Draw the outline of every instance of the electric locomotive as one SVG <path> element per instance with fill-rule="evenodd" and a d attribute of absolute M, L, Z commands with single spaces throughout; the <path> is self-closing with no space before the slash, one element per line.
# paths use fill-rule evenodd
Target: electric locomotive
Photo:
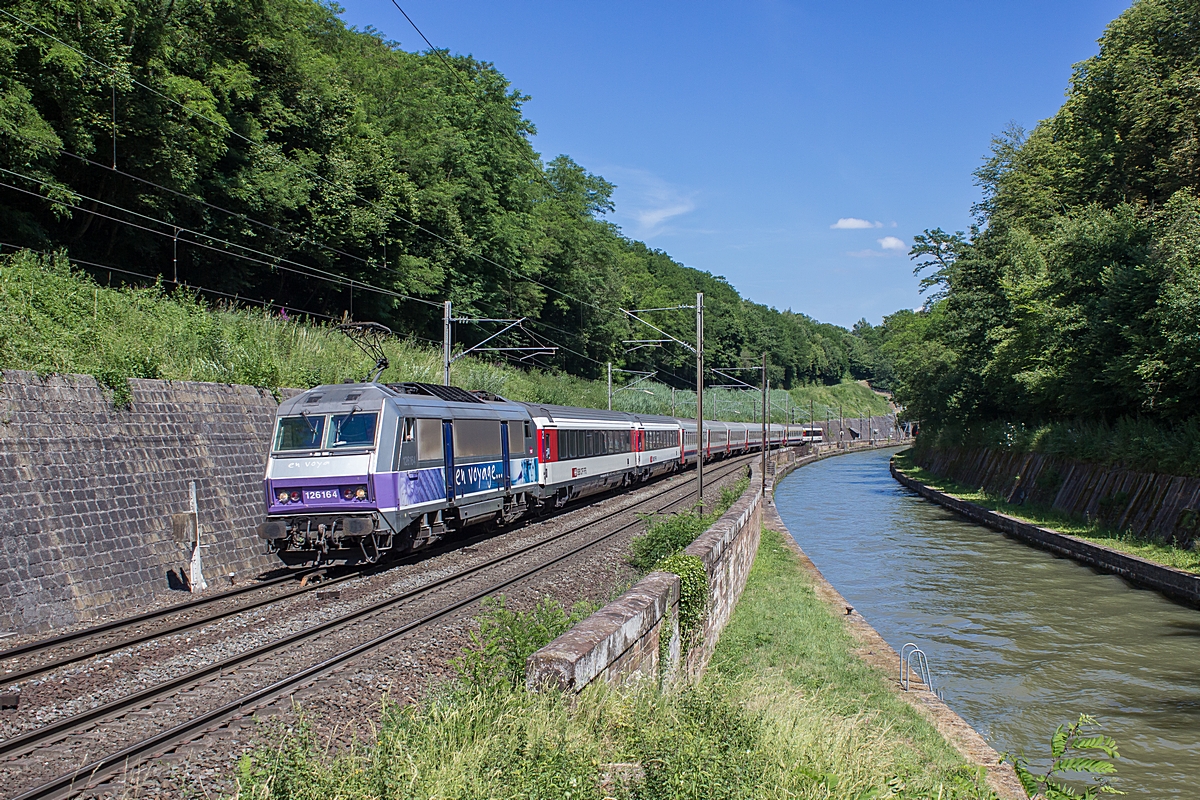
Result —
<path fill-rule="evenodd" d="M 384 556 L 419 549 L 468 526 L 484 523 L 505 526 L 539 509 L 560 508 L 578 498 L 639 483 L 694 465 L 700 452 L 707 461 L 761 448 L 761 427 L 752 423 L 705 422 L 703 441 L 697 442 L 695 421 L 662 416 L 513 402 L 488 393 L 422 383 L 381 384 L 375 380 L 388 364 L 378 346 L 364 349 L 377 358 L 375 375 L 366 382 L 319 386 L 285 400 L 278 408 L 263 484 L 266 516 L 257 533 L 287 564 L 374 563 Z M 387 332 L 383 326 L 361 323 L 351 327 L 357 341 Z M 783 445 L 790 438 L 787 426 L 771 425 L 768 435 L 771 446 Z"/>

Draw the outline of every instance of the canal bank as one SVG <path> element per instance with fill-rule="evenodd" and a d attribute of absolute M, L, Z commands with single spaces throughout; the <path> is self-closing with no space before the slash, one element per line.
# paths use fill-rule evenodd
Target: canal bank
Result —
<path fill-rule="evenodd" d="M 800 571 L 811 585 L 814 594 L 830 611 L 842 619 L 845 628 L 856 644 L 854 652 L 858 658 L 891 679 L 888 683 L 898 689 L 899 654 L 837 590 L 825 577 L 804 551 L 779 514 L 773 494 L 763 513 L 763 527 L 781 533 L 783 543 L 790 551 Z M 934 726 L 940 735 L 969 763 L 986 769 L 988 785 L 1004 800 L 1024 800 L 1027 796 L 1011 766 L 1000 761 L 1000 756 L 968 722 L 956 713 L 932 691 L 918 681 L 910 683 L 910 691 L 899 691 L 899 697 Z M 791 468 L 777 476 L 775 483 L 784 483 Z"/>
<path fill-rule="evenodd" d="M 1104 572 L 1120 576 L 1140 586 L 1157 591 L 1170 598 L 1194 606 L 1200 606 L 1200 575 L 1173 568 L 1078 537 L 1033 524 L 1013 516 L 989 509 L 923 483 L 898 468 L 894 457 L 889 464 L 890 473 L 899 483 L 929 500 L 958 513 L 972 521 L 1001 532 L 1032 545 L 1075 560 Z"/>
<path fill-rule="evenodd" d="M 779 514 L 821 572 L 893 649 L 914 640 L 930 655 L 935 681 L 949 704 L 998 751 L 1022 752 L 1031 758 L 1045 756 L 1053 728 L 1085 712 L 1094 714 L 1120 743 L 1119 787 L 1133 797 L 1193 797 L 1200 778 L 1200 734 L 1195 723 L 1200 712 L 1200 683 L 1193 668 L 1200 640 L 1200 620 L 1196 613 L 1109 575 L 999 536 L 925 500 L 896 483 L 889 474 L 887 452 L 852 454 L 812 465 L 780 482 L 775 499 Z"/>

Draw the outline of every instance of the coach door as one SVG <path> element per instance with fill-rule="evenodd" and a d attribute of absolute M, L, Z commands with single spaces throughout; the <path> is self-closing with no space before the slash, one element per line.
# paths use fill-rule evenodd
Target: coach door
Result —
<path fill-rule="evenodd" d="M 510 491 L 511 485 L 509 426 L 509 421 L 501 421 L 501 428 L 502 470 L 504 488 L 506 493 Z"/>
<path fill-rule="evenodd" d="M 445 473 L 446 497 L 448 503 L 453 503 L 455 495 L 453 426 L 451 421 L 445 419 L 442 424 L 443 447 L 445 456 Z"/>

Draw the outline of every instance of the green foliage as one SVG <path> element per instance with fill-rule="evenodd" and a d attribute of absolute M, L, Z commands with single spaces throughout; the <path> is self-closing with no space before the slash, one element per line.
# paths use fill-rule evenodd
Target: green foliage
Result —
<path fill-rule="evenodd" d="M 331 753 L 304 718 L 294 726 L 265 722 L 263 744 L 239 764 L 239 797 L 267 800 L 466 798 L 760 798 L 764 800 L 828 800 L 835 798 L 994 800 L 980 772 L 966 767 L 928 722 L 889 690 L 883 677 L 855 656 L 854 644 L 837 617 L 817 599 L 777 533 L 766 531 L 741 602 L 722 638 L 704 685 L 664 693 L 646 685 L 616 691 L 597 684 L 579 695 L 527 692 L 508 681 L 470 682 L 434 692 L 417 704 L 397 705 L 384 698 L 382 716 L 369 741 Z"/>
<path fill-rule="evenodd" d="M 746 490 L 749 485 L 749 477 L 743 477 L 733 484 L 722 489 L 717 504 L 709 514 L 701 514 L 696 510 L 664 516 L 656 515 L 646 515 L 642 517 L 646 527 L 646 533 L 633 537 L 629 564 L 643 574 L 656 569 L 656 565 L 665 558 L 684 549 L 728 510 Z"/>
<path fill-rule="evenodd" d="M 644 517 L 647 527 L 646 533 L 635 537 L 632 541 L 631 548 L 630 564 L 641 573 L 652 571 L 659 562 L 691 544 L 716 518 L 711 515 L 701 516 L 695 512 L 675 513 L 665 517 L 648 515 Z"/>
<path fill-rule="evenodd" d="M 396 296 L 450 301 L 463 316 L 527 317 L 531 328 L 565 345 L 548 363 L 575 376 L 598 378 L 609 360 L 632 369 L 654 366 L 679 387 L 688 386 L 689 353 L 644 349 L 626 357 L 623 340 L 645 336 L 617 308 L 674 306 L 707 296 L 707 350 L 714 364 L 757 364 L 761 353 L 769 353 L 769 378 L 779 387 L 871 377 L 880 359 L 866 340 L 842 328 L 746 301 L 721 277 L 685 267 L 666 254 L 627 238 L 604 217 L 613 210 L 613 185 L 561 154 L 545 163 L 532 147 L 533 123 L 523 116 L 526 98 L 491 64 L 463 55 L 407 52 L 373 31 L 347 29 L 333 4 L 312 0 L 179 0 L 161 5 L 134 0 L 13 0 L 0 24 L 1 168 L 33 197 L 10 190 L 0 201 L 0 241 L 24 247 L 68 249 L 71 257 L 326 314 L 382 321 L 403 334 L 439 339 L 442 309 Z M 649 320 L 687 342 L 695 335 L 688 312 L 651 312 Z M 460 340 L 472 344 L 490 332 L 463 327 Z"/>
<path fill-rule="evenodd" d="M 482 600 L 484 612 L 477 617 L 479 629 L 470 633 L 470 645 L 453 664 L 461 679 L 479 687 L 501 682 L 516 687 L 524 686 L 526 665 L 529 656 L 597 610 L 599 605 L 579 601 L 568 611 L 548 596 L 543 597 L 531 611 L 516 611 L 509 609 L 504 595 Z"/>
<path fill-rule="evenodd" d="M 1059 725 L 1051 739 L 1049 767 L 1043 772 L 1034 772 L 1026 758 L 1005 753 L 1002 760 L 1011 762 L 1029 797 L 1041 797 L 1047 800 L 1069 800 L 1073 798 L 1093 800 L 1100 794 L 1123 794 L 1111 784 L 1117 769 L 1110 759 L 1119 758 L 1116 741 L 1110 737 L 1094 731 L 1097 720 L 1082 713 L 1077 721 L 1068 725 Z M 1089 776 L 1092 783 L 1081 792 L 1064 781 L 1068 777 Z"/>
<path fill-rule="evenodd" d="M 976 174 L 984 193 L 971 231 L 951 234 L 936 228 L 916 238 L 912 254 L 930 300 L 922 312 L 900 312 L 885 319 L 878 345 L 895 369 L 895 398 L 930 429 L 946 425 L 975 425 L 995 420 L 1032 425 L 1078 420 L 1113 425 L 1123 418 L 1147 419 L 1161 427 L 1187 423 L 1200 403 L 1200 151 L 1194 145 L 1195 75 L 1200 65 L 1200 39 L 1194 34 L 1200 6 L 1195 0 L 1139 0 L 1108 27 L 1097 55 L 1077 65 L 1066 101 L 1056 115 L 1028 133 L 1014 127 L 994 139 L 991 156 Z"/>
<path fill-rule="evenodd" d="M 645 780 L 637 796 L 646 800 L 733 800 L 752 796 L 765 779 L 767 759 L 759 721 L 736 704 L 717 686 L 710 686 L 683 691 L 670 703 L 672 726 L 651 725 L 633 730 L 631 749 L 637 754 L 645 775 Z"/>
<path fill-rule="evenodd" d="M 209 306 L 187 291 L 167 292 L 161 285 L 147 288 L 109 288 L 76 271 L 61 257 L 43 257 L 24 252 L 0 257 L 0 369 L 28 369 L 43 373 L 90 373 L 111 390 L 118 406 L 130 401 L 129 378 L 157 378 L 247 384 L 272 389 L 310 386 L 364 377 L 371 364 L 346 338 L 332 328 L 263 311 Z M 603 408 L 607 401 L 605 384 L 552 371 L 521 369 L 468 356 L 454 363 L 452 377 L 457 384 L 519 400 Z M 881 398 L 859 383 L 848 382 L 828 387 L 808 386 L 772 393 L 776 421 L 782 421 L 788 403 L 823 414 L 822 403 L 844 404 L 845 409 L 870 407 L 875 414 L 887 413 Z M 441 381 L 440 348 L 401 338 L 384 344 L 391 366 L 383 375 L 384 381 Z M 651 382 L 638 385 L 647 391 L 616 393 L 614 408 L 645 413 L 667 413 L 694 414 L 695 394 Z M 717 390 L 706 393 L 708 418 L 756 419 L 760 405 L 757 394 Z"/>
<path fill-rule="evenodd" d="M 1200 476 L 1200 419 L 1192 418 L 1180 421 L 1123 417 L 1109 423 L 1099 420 L 1071 420 L 1032 425 L 1004 422 L 982 422 L 965 425 L 947 424 L 919 437 L 915 448 L 920 451 L 943 447 L 971 447 L 1013 450 L 1019 452 L 1033 452 L 1070 459 L 1149 472 L 1187 476 Z"/>
<path fill-rule="evenodd" d="M 699 630 L 707 611 L 709 595 L 709 578 L 702 560 L 696 556 L 675 553 L 664 558 L 655 564 L 652 571 L 660 571 L 672 573 L 679 576 L 681 580 L 681 589 L 679 619 L 680 630 L 686 646 Z"/>

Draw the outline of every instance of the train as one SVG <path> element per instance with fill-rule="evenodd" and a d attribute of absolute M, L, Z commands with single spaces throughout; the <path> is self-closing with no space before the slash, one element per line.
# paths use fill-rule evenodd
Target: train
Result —
<path fill-rule="evenodd" d="M 277 411 L 263 484 L 266 514 L 257 531 L 269 551 L 291 566 L 374 564 L 386 556 L 419 550 L 471 526 L 487 523 L 503 527 L 535 514 L 561 508 L 590 495 L 625 488 L 695 466 L 698 456 L 709 462 L 762 449 L 762 423 L 706 421 L 698 443 L 696 421 L 671 417 L 511 401 L 487 392 L 417 382 L 388 384 L 369 382 L 318 386 L 283 401 Z M 770 424 L 767 447 L 779 447 L 820 441 L 823 432 L 817 426 Z"/>

